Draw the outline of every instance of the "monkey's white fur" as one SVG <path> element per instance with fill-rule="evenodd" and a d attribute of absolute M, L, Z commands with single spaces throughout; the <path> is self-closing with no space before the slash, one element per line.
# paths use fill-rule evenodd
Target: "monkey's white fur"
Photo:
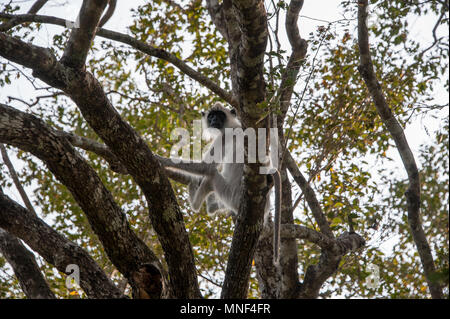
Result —
<path fill-rule="evenodd" d="M 191 176 L 192 181 L 189 185 L 189 195 L 192 208 L 197 212 L 200 208 L 204 200 L 207 199 L 208 213 L 230 210 L 236 215 L 239 210 L 239 206 L 242 193 L 242 180 L 244 167 L 244 163 L 236 163 L 236 155 L 238 151 L 244 151 L 244 145 L 240 145 L 243 139 L 234 139 L 233 147 L 226 147 L 225 132 L 225 128 L 242 128 L 241 123 L 237 118 L 235 112 L 229 110 L 220 103 L 216 103 L 213 107 L 206 112 L 202 114 L 203 127 L 207 135 L 214 138 L 208 150 L 203 156 L 202 162 L 183 161 L 179 163 L 175 163 L 170 159 L 157 156 L 158 158 L 165 167 L 185 173 Z M 281 180 L 277 169 L 273 175 L 275 184 L 275 200 L 274 247 L 274 260 L 278 264 L 280 234 L 280 230 L 281 188 L 280 190 Z M 267 218 L 270 205 L 269 194 L 266 200 L 265 219 Z"/>

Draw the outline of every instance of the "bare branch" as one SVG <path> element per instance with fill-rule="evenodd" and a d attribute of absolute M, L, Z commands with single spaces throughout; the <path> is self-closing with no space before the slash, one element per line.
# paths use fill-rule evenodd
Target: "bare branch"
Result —
<path fill-rule="evenodd" d="M 35 14 L 49 1 L 47 0 L 37 0 L 31 7 L 28 12 L 28 14 Z"/>
<path fill-rule="evenodd" d="M 281 236 L 284 238 L 294 238 L 306 240 L 317 245 L 322 248 L 328 248 L 332 247 L 335 242 L 334 239 L 327 236 L 322 233 L 307 227 L 299 225 L 293 224 L 282 224 L 282 231 Z"/>
<path fill-rule="evenodd" d="M 60 63 L 75 69 L 81 69 L 84 65 L 90 48 L 96 32 L 99 21 L 108 1 L 106 0 L 87 0 L 82 2 L 82 5 L 79 14 L 79 26 L 72 29 L 72 31 Z"/>
<path fill-rule="evenodd" d="M 303 62 L 307 52 L 307 42 L 301 38 L 297 24 L 300 11 L 303 5 L 304 0 L 291 0 L 286 17 L 286 29 L 289 41 L 292 48 L 292 52 L 283 74 L 279 90 L 278 97 L 281 109 L 281 116 L 277 118 L 278 126 L 282 126 L 285 117 L 289 107 L 294 87 L 297 81 L 297 77 L 300 67 Z"/>
<path fill-rule="evenodd" d="M 431 250 L 425 235 L 420 218 L 420 203 L 421 199 L 420 190 L 420 181 L 419 172 L 412 152 L 403 131 L 403 129 L 396 119 L 385 99 L 383 91 L 375 73 L 370 53 L 367 23 L 367 15 L 368 0 L 358 0 L 358 41 L 360 57 L 360 64 L 358 69 L 366 85 L 381 119 L 393 138 L 408 176 L 409 182 L 409 187 L 405 194 L 407 199 L 408 219 L 409 224 L 422 264 L 430 291 L 433 298 L 443 298 L 442 290 L 438 283 L 433 281 L 432 277 L 436 270 Z"/>
<path fill-rule="evenodd" d="M 8 100 L 10 101 L 15 100 L 20 102 L 26 105 L 31 108 L 39 103 L 41 99 L 53 98 L 57 96 L 64 95 L 64 93 L 60 92 L 56 92 L 56 93 L 44 95 L 36 96 L 35 100 L 32 102 L 26 102 L 25 100 L 12 96 L 8 96 Z"/>
<path fill-rule="evenodd" d="M 48 0 L 37 0 L 32 6 L 27 13 L 30 14 L 35 14 L 45 5 Z M 0 31 L 6 31 L 13 27 L 17 25 L 17 21 L 14 19 L 13 19 L 1 24 L 0 25 Z"/>
<path fill-rule="evenodd" d="M 287 149 L 284 154 L 285 154 L 285 159 L 286 165 L 294 179 L 301 189 L 319 227 L 321 232 L 326 235 L 332 238 L 334 237 L 333 233 L 332 233 L 328 222 L 316 197 L 314 191 L 304 177 L 297 166 L 292 156 Z"/>
<path fill-rule="evenodd" d="M 231 56 L 231 62 L 236 76 L 233 91 L 237 93 L 239 104 L 240 116 L 244 127 L 258 128 L 258 122 L 266 110 L 259 104 L 265 100 L 264 57 L 268 37 L 266 12 L 264 6 L 264 2 L 260 0 L 250 0 L 246 1 L 231 1 L 235 12 L 241 33 L 237 54 Z M 265 205 L 267 189 L 267 181 L 266 176 L 259 174 L 260 163 L 245 164 L 242 196 L 229 256 L 221 297 L 226 298 L 246 298 L 252 261 L 263 225 L 263 214 Z M 224 1 L 225 6 L 230 4 Z M 226 6 L 227 10 L 232 10 Z M 265 125 L 260 123 L 259 126 Z"/>
<path fill-rule="evenodd" d="M 117 0 L 109 0 L 108 3 L 108 8 L 104 15 L 102 17 L 99 23 L 99 28 L 103 27 L 113 15 L 116 7 L 116 4 Z"/>
<path fill-rule="evenodd" d="M 236 7 L 237 21 L 241 32 L 237 67 L 238 101 L 241 112 L 241 118 L 244 127 L 254 127 L 254 123 L 260 119 L 265 110 L 257 105 L 265 100 L 264 59 L 265 50 L 267 45 L 268 36 L 267 18 L 263 0 L 250 0 L 240 1 L 232 0 L 233 7 Z"/>
<path fill-rule="evenodd" d="M 81 148 L 87 151 L 91 151 L 105 159 L 109 163 L 112 170 L 118 173 L 127 174 L 127 170 L 124 165 L 120 163 L 119 159 L 114 155 L 106 145 L 100 143 L 90 139 L 83 137 L 81 137 L 75 134 L 62 131 L 57 131 L 56 134 L 67 139 L 73 146 Z"/>
<path fill-rule="evenodd" d="M 17 173 L 13 165 L 10 160 L 5 147 L 3 144 L 0 144 L 0 150 L 3 160 L 3 161 L 7 167 L 13 181 L 25 205 L 30 212 L 36 215 L 36 213 L 33 206 L 30 201 L 22 185 L 19 180 Z"/>
<path fill-rule="evenodd" d="M 223 7 L 223 3 L 219 5 L 218 0 L 206 0 L 206 5 L 209 13 L 214 24 L 219 31 L 226 40 L 229 41 L 228 36 L 227 28 Z"/>

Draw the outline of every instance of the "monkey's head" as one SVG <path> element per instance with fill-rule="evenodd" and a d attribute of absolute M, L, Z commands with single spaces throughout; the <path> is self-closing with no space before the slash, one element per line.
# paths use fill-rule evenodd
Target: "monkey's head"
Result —
<path fill-rule="evenodd" d="M 237 117 L 236 110 L 232 109 L 230 110 L 218 102 L 215 105 L 205 112 L 202 112 L 202 118 L 204 126 L 206 129 L 212 128 L 220 130 L 223 134 L 225 128 L 233 128 L 242 127 Z"/>

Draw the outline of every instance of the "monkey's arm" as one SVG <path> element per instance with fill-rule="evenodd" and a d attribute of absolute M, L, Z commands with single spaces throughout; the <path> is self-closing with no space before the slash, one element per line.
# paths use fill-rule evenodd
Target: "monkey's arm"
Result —
<path fill-rule="evenodd" d="M 168 168 L 165 168 L 166 175 L 171 179 L 175 181 L 184 185 L 188 185 L 192 182 L 193 178 L 193 176 L 190 176 L 180 171 L 170 169 L 170 167 L 166 167 Z"/>
<path fill-rule="evenodd" d="M 192 175 L 199 176 L 214 176 L 217 172 L 217 163 L 194 162 L 195 161 L 181 160 L 177 159 L 178 163 L 174 162 L 171 158 L 166 158 L 155 154 L 155 157 L 160 161 L 161 165 L 167 168 L 171 168 L 173 169 L 182 171 Z"/>

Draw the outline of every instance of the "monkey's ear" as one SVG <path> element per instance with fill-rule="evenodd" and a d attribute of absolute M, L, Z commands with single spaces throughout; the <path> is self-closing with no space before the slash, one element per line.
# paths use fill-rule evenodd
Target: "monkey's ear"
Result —
<path fill-rule="evenodd" d="M 230 114 L 234 114 L 232 115 L 236 116 L 236 109 L 234 108 L 232 108 L 230 112 L 232 113 Z"/>

